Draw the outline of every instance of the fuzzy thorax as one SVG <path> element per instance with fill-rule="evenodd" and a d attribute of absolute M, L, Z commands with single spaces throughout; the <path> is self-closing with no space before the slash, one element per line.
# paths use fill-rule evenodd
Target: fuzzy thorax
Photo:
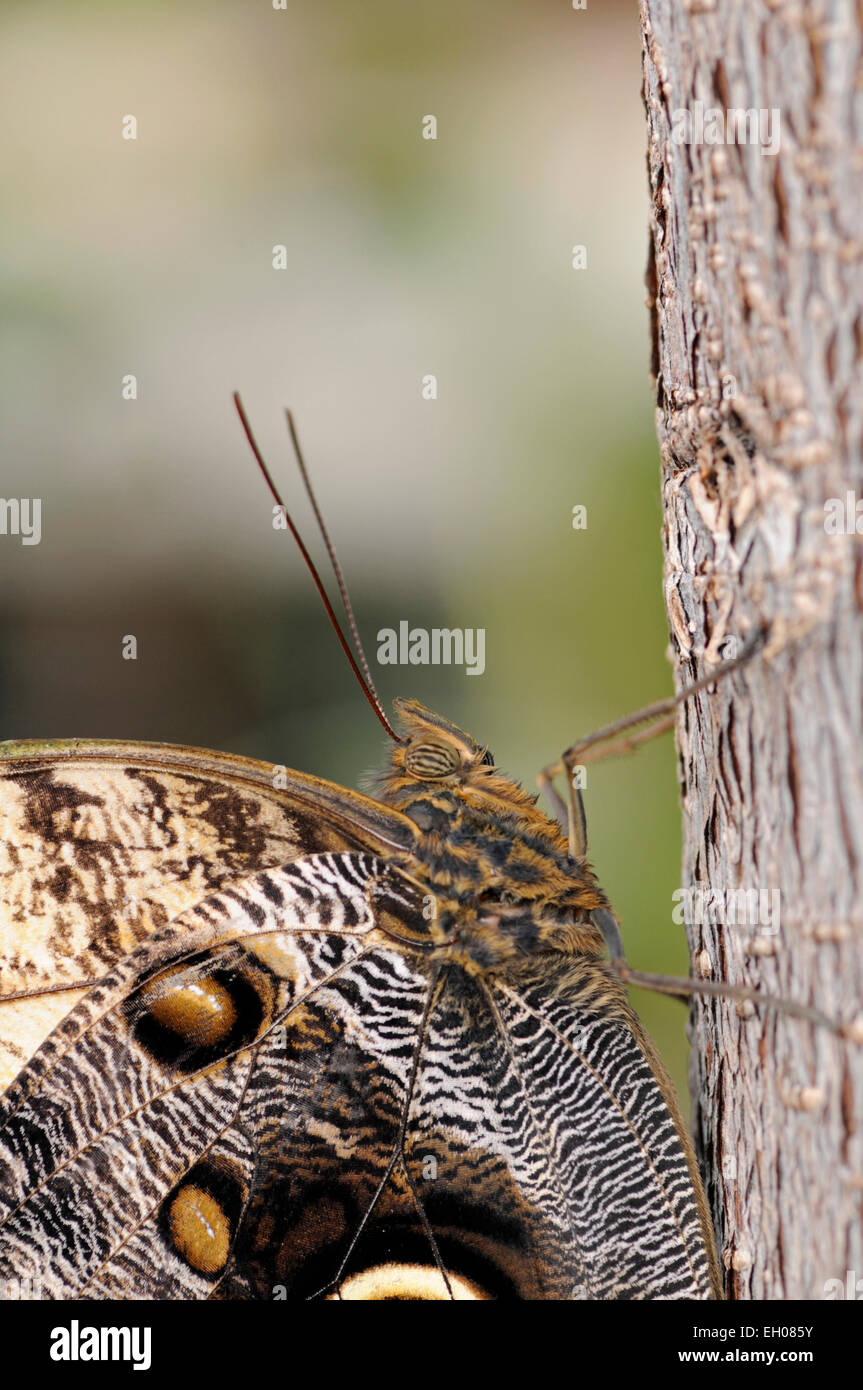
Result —
<path fill-rule="evenodd" d="M 602 938 L 588 914 L 608 903 L 587 862 L 569 858 L 568 842 L 557 824 L 537 808 L 537 799 L 496 768 L 492 754 L 464 731 L 414 701 L 398 700 L 395 705 L 404 733 L 404 741 L 392 747 L 377 789 L 382 800 L 408 816 L 422 832 L 414 852 L 426 869 L 427 883 L 442 907 L 438 928 L 443 930 L 448 952 L 477 970 L 495 969 L 547 950 L 598 957 L 603 953 Z"/>

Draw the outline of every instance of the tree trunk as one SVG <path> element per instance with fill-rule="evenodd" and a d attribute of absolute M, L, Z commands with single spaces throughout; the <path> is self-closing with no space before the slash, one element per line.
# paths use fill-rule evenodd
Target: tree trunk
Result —
<path fill-rule="evenodd" d="M 678 724 L 678 751 L 685 819 L 683 885 L 727 895 L 713 907 L 719 922 L 688 923 L 695 972 L 808 1003 L 845 1022 L 859 1016 L 863 994 L 863 555 L 853 504 L 863 493 L 863 161 L 859 81 L 863 17 L 851 1 L 642 0 L 652 233 L 649 276 L 663 482 L 666 599 L 680 683 L 688 683 L 766 620 L 771 626 L 766 652 L 712 690 L 687 702 Z M 863 1297 L 863 1048 L 813 1025 L 740 1005 L 699 1001 L 692 1014 L 694 1117 L 729 1297 L 736 1299 Z M 779 143 L 768 153 L 728 122 L 729 107 L 771 111 L 755 138 Z M 760 925 L 751 899 L 742 925 L 726 890 L 760 890 Z M 699 900 L 690 898 L 688 917 L 697 920 Z"/>

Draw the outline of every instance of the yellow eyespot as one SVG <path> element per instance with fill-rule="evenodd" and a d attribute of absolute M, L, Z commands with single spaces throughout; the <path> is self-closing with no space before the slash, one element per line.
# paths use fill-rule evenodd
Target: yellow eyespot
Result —
<path fill-rule="evenodd" d="M 448 1301 L 452 1298 L 456 1301 L 489 1300 L 489 1294 L 472 1281 L 448 1272 L 449 1289 L 440 1271 L 432 1265 L 386 1263 L 352 1275 L 342 1282 L 338 1292 L 328 1295 L 329 1299 L 373 1301 Z"/>
<path fill-rule="evenodd" d="M 154 996 L 148 1006 L 150 1015 L 157 1023 L 203 1048 L 223 1040 L 230 1032 L 237 1020 L 236 1006 L 228 990 L 218 981 L 211 979 L 185 981 L 181 967 L 175 971 L 182 982 L 172 989 L 165 986 L 166 976 L 162 976 L 158 983 L 159 992 L 152 991 Z M 141 995 L 146 999 L 146 989 Z"/>
<path fill-rule="evenodd" d="M 193 1268 L 204 1274 L 215 1274 L 224 1267 L 229 1254 L 231 1231 L 227 1215 L 214 1196 L 190 1182 L 179 1189 L 173 1198 L 167 1213 L 167 1222 L 175 1249 Z"/>

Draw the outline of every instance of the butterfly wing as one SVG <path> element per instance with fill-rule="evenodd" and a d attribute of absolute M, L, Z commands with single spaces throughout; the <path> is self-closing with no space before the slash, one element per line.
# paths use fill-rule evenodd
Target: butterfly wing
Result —
<path fill-rule="evenodd" d="M 600 1298 L 710 1297 L 711 1273 L 702 1223 L 680 1138 L 635 1034 L 596 1004 L 571 961 L 505 981 L 475 978 L 435 963 L 417 889 L 397 871 L 369 854 L 324 854 L 232 883 L 153 935 L 86 996 L 9 1089 L 0 1116 L 0 1276 L 28 1282 L 42 1297 L 285 1298 Z"/>
<path fill-rule="evenodd" d="M 415 1288 L 432 1287 L 436 1265 L 447 1272 L 449 1296 L 531 1299 L 710 1299 L 718 1295 L 710 1225 L 690 1146 L 656 1077 L 665 1078 L 637 1020 L 627 1007 L 609 1009 L 601 967 L 559 958 L 504 976 L 474 976 L 454 967 L 443 977 L 427 1018 L 405 1122 L 404 1161 L 393 1167 L 388 1196 L 370 1217 L 342 1274 L 341 1297 L 372 1297 L 377 1283 L 397 1288 L 400 1269 Z"/>
<path fill-rule="evenodd" d="M 10 1002 L 12 993 L 54 990 L 68 982 L 96 979 L 146 937 L 225 882 L 308 854 L 349 849 L 383 852 L 410 847 L 417 832 L 411 821 L 369 798 L 327 782 L 243 758 L 170 745 L 68 740 L 0 744 L 0 1002 L 0 1074 L 1 1091 L 82 994 L 69 991 Z"/>
<path fill-rule="evenodd" d="M 384 1169 L 400 1123 L 407 1075 L 427 985 L 376 925 L 396 915 L 421 938 L 428 929 L 410 884 L 401 888 L 382 862 L 366 855 L 322 855 L 242 880 L 183 913 L 137 948 L 87 994 L 7 1090 L 0 1109 L 0 1274 L 49 1298 L 202 1298 L 231 1276 L 230 1296 L 271 1297 L 280 1261 L 290 1267 L 290 1195 L 277 1184 L 278 1210 L 267 1210 L 274 1191 L 273 1167 L 288 1169 L 290 1190 L 300 1193 L 298 1246 L 307 1234 L 304 1273 L 315 1270 L 315 1241 L 332 1234 L 334 1200 L 348 1188 L 359 1207 Z M 315 1188 L 329 1193 L 324 1217 L 308 1196 Z M 332 1280 L 338 1266 L 328 1243 L 323 1264 Z"/>
<path fill-rule="evenodd" d="M 487 1052 L 483 1075 L 496 1073 L 495 1092 L 509 1099 L 501 1111 L 507 1125 L 512 1166 L 518 1190 L 547 1219 L 546 1240 L 557 1255 L 554 1296 L 590 1299 L 708 1299 L 717 1295 L 711 1230 L 706 1208 L 695 1196 L 700 1189 L 690 1144 L 664 1092 L 671 1087 L 634 1013 L 609 1008 L 602 996 L 602 966 L 559 960 L 546 963 L 541 973 L 523 972 L 509 979 L 486 979 L 480 987 L 493 1024 L 476 1044 Z"/>

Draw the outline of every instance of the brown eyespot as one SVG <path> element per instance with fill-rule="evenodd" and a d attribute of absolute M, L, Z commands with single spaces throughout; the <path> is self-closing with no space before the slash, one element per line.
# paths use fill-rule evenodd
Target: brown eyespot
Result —
<path fill-rule="evenodd" d="M 461 758 L 456 748 L 448 744 L 433 742 L 423 742 L 410 745 L 404 755 L 405 770 L 412 775 L 423 780 L 437 779 L 453 775 L 460 768 Z"/>
<path fill-rule="evenodd" d="M 163 1238 L 170 1249 L 195 1271 L 204 1275 L 215 1275 L 225 1267 L 248 1195 L 247 1189 L 240 1174 L 223 1165 L 204 1160 L 192 1168 L 162 1202 L 158 1219 Z"/>
<path fill-rule="evenodd" d="M 192 1073 L 217 1062 L 256 1039 L 266 1026 L 268 1004 L 261 987 L 263 973 L 252 969 L 252 962 L 230 949 L 219 952 L 200 953 L 159 971 L 127 997 L 124 1007 L 136 1043 L 155 1061 L 178 1072 Z"/>

